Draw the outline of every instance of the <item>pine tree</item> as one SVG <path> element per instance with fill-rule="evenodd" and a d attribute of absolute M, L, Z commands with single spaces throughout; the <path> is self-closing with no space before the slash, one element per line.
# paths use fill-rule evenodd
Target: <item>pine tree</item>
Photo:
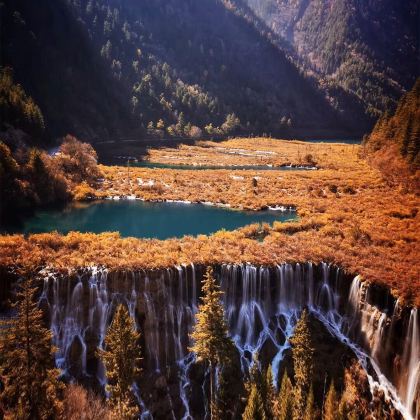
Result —
<path fill-rule="evenodd" d="M 251 389 L 251 384 L 256 384 L 258 390 L 261 394 L 262 395 L 264 391 L 263 392 L 264 384 L 263 375 L 261 374 L 259 358 L 259 354 L 260 353 L 256 352 L 253 355 L 253 360 L 249 370 L 249 380 L 247 384 L 249 393 Z"/>
<path fill-rule="evenodd" d="M 242 416 L 243 420 L 266 420 L 267 418 L 265 413 L 263 400 L 260 391 L 259 391 L 256 383 L 252 383 L 250 391 L 248 398 L 246 407 Z"/>
<path fill-rule="evenodd" d="M 338 408 L 338 403 L 337 394 L 334 386 L 334 382 L 332 381 L 330 385 L 329 391 L 328 391 L 324 407 L 323 414 L 323 420 L 334 420 L 337 418 Z"/>
<path fill-rule="evenodd" d="M 6 410 L 6 418 L 21 419 L 59 418 L 64 408 L 61 400 L 64 385 L 58 381 L 59 371 L 55 366 L 53 355 L 56 349 L 51 345 L 52 333 L 44 326 L 42 309 L 38 308 L 36 297 L 37 289 L 34 284 L 34 280 L 25 273 L 18 292 L 15 306 L 17 313 L 16 318 L 1 322 L 0 327 L 0 375 L 5 389 L 0 395 L 0 405 Z"/>
<path fill-rule="evenodd" d="M 292 384 L 285 370 L 282 380 L 279 393 L 273 406 L 273 412 L 275 420 L 288 420 L 292 418 L 292 409 L 293 393 L 293 389 Z"/>
<path fill-rule="evenodd" d="M 199 306 L 195 319 L 196 323 L 190 336 L 194 345 L 188 350 L 195 353 L 197 362 L 205 362 L 209 364 L 210 372 L 210 398 L 211 418 L 217 418 L 214 411 L 216 403 L 214 388 L 214 376 L 216 367 L 228 363 L 230 359 L 233 349 L 233 343 L 228 336 L 228 329 L 225 320 L 224 309 L 221 300 L 222 292 L 214 279 L 212 267 L 208 267 L 202 285 L 203 295 L 202 302 Z"/>
<path fill-rule="evenodd" d="M 304 420 L 313 420 L 315 417 L 315 406 L 313 388 L 312 384 L 311 384 L 308 396 L 306 402 L 306 406 L 304 416 Z"/>
<path fill-rule="evenodd" d="M 108 382 L 106 389 L 109 393 L 109 397 L 108 404 L 115 417 L 119 419 L 133 419 L 138 413 L 139 409 L 136 403 L 132 390 L 132 385 L 140 371 L 139 365 L 140 361 L 140 348 L 138 343 L 140 335 L 136 330 L 136 326 L 127 309 L 124 305 L 119 305 L 117 309 L 113 320 L 107 332 L 105 340 L 106 350 L 100 350 L 99 354 L 106 368 L 106 375 Z"/>
<path fill-rule="evenodd" d="M 264 376 L 264 381 L 263 398 L 265 411 L 267 418 L 272 419 L 274 418 L 273 406 L 276 398 L 276 393 L 275 388 L 273 382 L 273 376 L 271 364 L 267 369 Z"/>
<path fill-rule="evenodd" d="M 178 135 L 182 135 L 184 130 L 185 124 L 185 119 L 184 114 L 185 113 L 181 112 L 178 117 L 178 120 L 175 128 L 177 132 Z"/>
<path fill-rule="evenodd" d="M 296 325 L 293 336 L 290 340 L 292 347 L 293 362 L 294 364 L 295 379 L 293 413 L 293 419 L 300 420 L 305 409 L 306 401 L 312 379 L 313 361 L 313 355 L 314 351 L 311 338 L 308 321 L 308 311 L 305 309 Z"/>

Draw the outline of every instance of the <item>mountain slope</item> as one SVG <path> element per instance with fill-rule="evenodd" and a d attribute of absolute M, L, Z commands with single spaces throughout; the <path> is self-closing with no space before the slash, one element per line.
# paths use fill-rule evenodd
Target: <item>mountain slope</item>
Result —
<path fill-rule="evenodd" d="M 7 68 L 5 69 L 0 69 L 0 125 L 1 141 L 7 141 L 12 145 L 17 145 L 25 140 L 30 142 L 32 138 L 42 140 L 45 138 L 45 129 L 44 118 L 40 109 L 31 97 L 27 95 L 24 89 L 19 85 L 14 82 L 12 70 Z"/>
<path fill-rule="evenodd" d="M 396 111 L 393 115 L 386 113 L 379 119 L 372 132 L 365 140 L 366 147 L 369 151 L 374 152 L 391 147 L 396 147 L 400 155 L 415 169 L 420 169 L 420 78 L 418 78 L 413 88 L 399 100 Z"/>
<path fill-rule="evenodd" d="M 284 53 L 266 39 L 251 25 L 233 11 L 228 4 L 214 0 L 204 0 L 197 2 L 186 0 L 148 0 L 140 3 L 127 0 L 89 1 L 69 0 L 75 14 L 85 25 L 92 39 L 117 79 L 133 92 L 129 99 L 134 112 L 145 127 L 151 120 L 155 124 L 161 117 L 166 125 L 177 124 L 181 111 L 187 122 L 203 127 L 208 124 L 221 125 L 228 114 L 234 112 L 251 132 L 266 132 L 285 133 L 283 116 L 291 120 L 292 128 L 336 128 L 341 124 L 329 105 L 286 58 Z"/>
<path fill-rule="evenodd" d="M 1 10 L 3 47 L 1 65 L 13 67 L 16 81 L 21 84 L 42 110 L 48 131 L 54 136 L 71 132 L 85 139 L 110 138 L 144 135 L 146 127 L 166 128 L 169 134 L 183 136 L 207 127 L 222 127 L 224 135 L 239 129 L 245 133 L 267 133 L 289 136 L 299 133 L 353 131 L 353 126 L 344 124 L 342 118 L 316 89 L 286 57 L 284 53 L 227 4 L 216 0 L 163 0 L 136 2 L 125 0 L 59 0 L 55 1 L 3 0 Z"/>
<path fill-rule="evenodd" d="M 403 92 L 412 86 L 419 70 L 419 56 L 418 33 L 419 9 L 416 0 L 399 1 L 389 0 L 253 0 L 244 0 L 274 33 L 282 36 L 290 45 L 302 69 L 317 76 L 322 86 L 333 93 L 337 85 L 364 102 L 367 114 L 376 116 L 386 109 L 393 107 Z"/>
<path fill-rule="evenodd" d="M 44 115 L 47 129 L 51 137 L 61 136 L 71 132 L 84 138 L 107 137 L 118 134 L 122 129 L 127 130 L 131 116 L 114 81 L 103 66 L 102 61 L 92 48 L 84 30 L 70 14 L 67 5 L 60 0 L 51 1 L 41 0 L 35 2 L 27 0 L 7 0 L 0 3 L 1 19 L 1 34 L 2 44 L 0 65 L 13 68 L 15 78 L 40 107 Z"/>
<path fill-rule="evenodd" d="M 363 2 L 356 0 L 281 0 L 145 0 L 141 2 L 126 0 L 59 0 L 55 1 L 3 0 L 1 4 L 2 38 L 1 65 L 12 67 L 17 80 L 39 106 L 45 118 L 47 132 L 54 137 L 69 132 L 90 140 L 150 135 L 199 136 L 201 132 L 217 135 L 270 133 L 277 136 L 360 134 L 369 128 L 370 121 L 384 109 L 391 107 L 404 89 L 411 85 L 416 62 L 413 55 L 417 47 L 413 38 L 414 10 L 412 0 L 399 5 L 387 0 L 378 5 L 378 0 Z"/>

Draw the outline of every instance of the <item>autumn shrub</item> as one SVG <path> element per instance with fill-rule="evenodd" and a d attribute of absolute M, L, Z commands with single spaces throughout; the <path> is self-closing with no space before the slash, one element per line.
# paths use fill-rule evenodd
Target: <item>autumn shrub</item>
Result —
<path fill-rule="evenodd" d="M 53 159 L 44 152 L 34 148 L 27 150 L 21 150 L 17 153 L 13 154 L 8 146 L 0 141 L 0 210 L 1 214 L 7 217 L 14 216 L 23 210 L 27 210 L 40 205 L 44 206 L 60 202 L 64 202 L 70 198 L 67 180 L 54 164 Z"/>
<path fill-rule="evenodd" d="M 306 154 L 304 157 L 304 162 L 312 166 L 316 166 L 317 163 L 312 154 Z"/>
<path fill-rule="evenodd" d="M 64 395 L 64 407 L 63 420 L 78 420 L 82 419 L 87 420 L 112 420 L 109 411 L 104 402 L 103 399 L 96 395 L 92 391 L 88 391 L 80 385 L 72 384 L 67 386 Z"/>
<path fill-rule="evenodd" d="M 350 229 L 350 235 L 354 242 L 365 243 L 369 244 L 370 242 L 371 244 L 371 237 L 369 233 L 368 233 L 364 230 L 357 224 Z"/>
<path fill-rule="evenodd" d="M 73 183 L 78 184 L 84 181 L 91 183 L 96 181 L 101 175 L 97 162 L 97 156 L 96 152 L 90 144 L 81 142 L 73 136 L 67 135 L 64 139 L 55 158 L 56 164 L 69 180 L 70 179 Z"/>
<path fill-rule="evenodd" d="M 74 200 L 78 201 L 82 201 L 95 198 L 96 194 L 95 189 L 94 189 L 85 181 L 83 181 L 83 182 L 75 186 L 73 190 L 73 196 Z"/>
<path fill-rule="evenodd" d="M 349 186 L 347 185 L 343 187 L 343 193 L 347 194 L 351 194 L 352 195 L 356 194 L 356 192 L 352 186 Z"/>

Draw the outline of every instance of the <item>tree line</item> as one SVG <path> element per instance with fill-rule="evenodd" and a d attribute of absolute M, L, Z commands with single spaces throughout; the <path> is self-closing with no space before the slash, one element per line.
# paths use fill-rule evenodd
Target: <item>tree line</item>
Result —
<path fill-rule="evenodd" d="M 13 149 L 0 140 L 0 222 L 6 222 L 12 217 L 32 210 L 37 207 L 52 206 L 65 203 L 73 198 L 78 199 L 85 198 L 92 194 L 97 181 L 101 174 L 97 162 L 97 154 L 90 144 L 81 142 L 73 136 L 67 135 L 54 155 L 49 155 L 44 151 L 35 147 L 17 147 Z"/>

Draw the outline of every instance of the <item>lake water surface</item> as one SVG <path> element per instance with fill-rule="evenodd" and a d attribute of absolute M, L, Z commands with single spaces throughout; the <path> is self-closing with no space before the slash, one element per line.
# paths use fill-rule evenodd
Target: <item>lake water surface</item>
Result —
<path fill-rule="evenodd" d="M 296 218 L 296 213 L 292 211 L 239 211 L 199 204 L 175 203 L 159 203 L 125 200 L 106 200 L 92 203 L 79 203 L 71 205 L 62 210 L 52 210 L 38 211 L 32 216 L 23 221 L 20 226 L 7 228 L 8 233 L 39 233 L 57 231 L 64 234 L 73 231 L 100 233 L 110 231 L 118 231 L 124 237 L 154 238 L 163 239 L 187 235 L 210 234 L 222 229 L 231 230 L 254 223 L 284 221 Z"/>

